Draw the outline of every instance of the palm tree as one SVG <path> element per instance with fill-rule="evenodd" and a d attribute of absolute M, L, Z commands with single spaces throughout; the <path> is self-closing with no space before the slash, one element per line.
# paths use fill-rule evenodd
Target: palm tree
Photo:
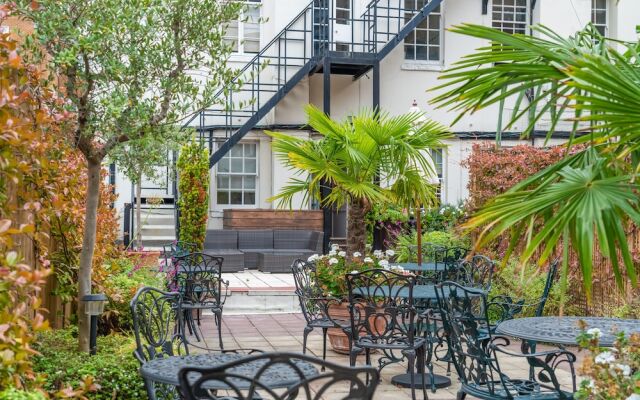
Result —
<path fill-rule="evenodd" d="M 300 193 L 304 195 L 303 204 L 313 198 L 326 207 L 340 207 L 348 204 L 347 243 L 349 251 L 364 253 L 366 244 L 365 216 L 372 204 L 396 202 L 406 205 L 431 204 L 435 201 L 435 187 L 429 183 L 427 177 L 435 174 L 429 150 L 445 148 L 443 140 L 449 137 L 448 129 L 438 123 L 426 120 L 419 112 L 393 117 L 387 114 L 365 111 L 342 122 L 335 121 L 314 106 L 309 105 L 306 109 L 309 126 L 322 136 L 319 140 L 297 138 L 283 133 L 267 132 L 273 138 L 272 147 L 277 156 L 290 168 L 296 171 L 298 176 L 290 180 L 280 193 L 270 199 L 278 202 L 278 206 L 291 208 L 294 196 Z M 390 184 L 379 185 L 380 178 Z M 328 190 L 323 196 L 323 188 Z"/>
<path fill-rule="evenodd" d="M 474 25 L 464 25 L 451 29 L 455 32 L 490 41 L 489 45 L 465 57 L 440 77 L 448 82 L 434 90 L 442 91 L 433 102 L 459 112 L 459 118 L 492 105 L 512 101 L 514 110 L 505 128 L 528 118 L 528 124 L 522 135 L 528 136 L 543 116 L 549 119 L 548 138 L 552 135 L 559 123 L 568 121 L 571 128 L 564 159 L 521 182 L 489 202 L 467 222 L 466 228 L 481 230 L 475 246 L 481 247 L 501 235 L 509 233 L 512 238 L 505 261 L 520 242 L 524 241 L 524 249 L 520 257 L 522 262 L 529 260 L 538 249 L 542 252 L 538 263 L 544 263 L 558 246 L 564 246 L 564 279 L 565 283 L 569 242 L 579 258 L 586 292 L 590 297 L 594 243 L 598 240 L 603 255 L 611 260 L 618 287 L 623 288 L 623 267 L 632 285 L 637 286 L 636 273 L 628 245 L 626 229 L 631 224 L 640 224 L 640 205 L 637 182 L 640 156 L 640 63 L 638 42 L 621 42 L 603 38 L 592 25 L 566 39 L 541 25 L 533 28 L 538 36 L 512 35 L 491 28 Z"/>

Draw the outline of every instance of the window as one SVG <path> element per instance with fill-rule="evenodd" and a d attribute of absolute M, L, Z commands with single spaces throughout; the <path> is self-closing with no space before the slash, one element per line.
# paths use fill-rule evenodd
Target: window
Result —
<path fill-rule="evenodd" d="M 256 205 L 257 157 L 257 144 L 253 143 L 241 143 L 236 145 L 221 159 L 217 165 L 216 188 L 217 205 Z"/>
<path fill-rule="evenodd" d="M 606 36 L 607 28 L 607 21 L 608 17 L 607 12 L 607 0 L 591 0 L 591 21 L 595 27 L 601 35 Z"/>
<path fill-rule="evenodd" d="M 336 24 L 349 25 L 351 17 L 350 15 L 351 11 L 350 2 L 353 0 L 336 0 L 335 7 L 335 12 Z"/>
<path fill-rule="evenodd" d="M 442 40 L 443 36 L 442 31 L 442 17 L 441 6 L 438 6 L 428 15 L 426 19 L 417 26 L 414 31 L 410 33 L 404 41 L 405 57 L 406 60 L 413 60 L 439 62 L 441 61 L 442 45 Z M 415 14 L 425 6 L 426 0 L 405 0 L 404 12 L 405 14 L 405 24 L 413 18 Z"/>
<path fill-rule="evenodd" d="M 525 34 L 527 30 L 529 18 L 529 12 L 530 8 L 529 4 L 529 0 L 492 0 L 492 27 L 499 29 L 504 32 L 514 34 L 514 33 Z"/>
<path fill-rule="evenodd" d="M 238 20 L 230 22 L 225 33 L 225 41 L 232 46 L 233 52 L 241 54 L 258 53 L 260 49 L 260 0 L 248 0 L 246 9 L 240 16 Z"/>
<path fill-rule="evenodd" d="M 444 157 L 442 149 L 431 149 L 431 155 L 434 165 L 434 169 L 437 175 L 439 183 L 437 185 L 437 190 L 436 194 L 437 198 L 441 200 L 442 196 L 442 188 L 444 177 Z"/>

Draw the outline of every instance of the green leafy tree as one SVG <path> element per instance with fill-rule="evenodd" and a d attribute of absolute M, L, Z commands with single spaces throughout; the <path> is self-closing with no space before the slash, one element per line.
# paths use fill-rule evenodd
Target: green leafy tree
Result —
<path fill-rule="evenodd" d="M 202 251 L 206 233 L 209 205 L 209 150 L 198 143 L 194 142 L 182 147 L 177 163 L 179 177 L 178 188 L 180 195 L 178 206 L 180 211 L 179 221 L 180 229 L 179 236 L 181 241 L 196 243 Z"/>
<path fill-rule="evenodd" d="M 84 154 L 88 174 L 87 197 L 82 248 L 79 264 L 78 282 L 80 298 L 91 292 L 92 261 L 95 247 L 97 212 L 102 163 L 116 148 L 124 143 L 144 137 L 159 127 L 179 125 L 184 118 L 204 106 L 214 104 L 216 90 L 231 79 L 233 72 L 226 62 L 231 49 L 224 41 L 224 32 L 229 21 L 237 19 L 243 5 L 238 2 L 211 0 L 44 0 L 36 2 L 23 0 L 18 2 L 22 16 L 34 23 L 35 31 L 26 40 L 36 61 L 48 66 L 51 78 L 61 81 L 61 95 L 68 99 L 66 106 L 74 115 L 74 125 L 67 138 Z M 78 309 L 79 325 L 79 349 L 88 351 L 88 318 L 81 308 L 85 305 L 80 300 Z"/>
<path fill-rule="evenodd" d="M 464 58 L 441 77 L 448 82 L 436 89 L 445 91 L 435 98 L 435 104 L 461 112 L 459 117 L 513 99 L 514 109 L 506 128 L 526 117 L 530 120 L 522 135 L 529 135 L 543 115 L 549 119 L 548 137 L 552 135 L 560 122 L 569 122 L 571 129 L 564 158 L 522 181 L 487 203 L 466 225 L 470 229 L 482 228 L 475 246 L 481 247 L 504 234 L 511 234 L 511 240 L 505 262 L 518 244 L 525 243 L 519 260 L 524 263 L 540 250 L 539 263 L 543 265 L 561 243 L 564 247 L 564 262 L 563 275 L 566 282 L 569 243 L 578 255 L 585 289 L 589 297 L 591 292 L 594 244 L 598 241 L 603 256 L 611 260 L 617 285 L 623 289 L 623 270 L 633 286 L 637 285 L 636 271 L 629 248 L 626 228 L 631 224 L 640 224 L 640 201 L 637 184 L 640 153 L 640 60 L 637 56 L 640 47 L 638 42 L 613 41 L 602 37 L 592 25 L 566 39 L 543 26 L 535 26 L 536 36 L 507 34 L 487 27 L 472 25 L 453 27 L 454 32 L 490 41 L 489 45 Z"/>
<path fill-rule="evenodd" d="M 303 203 L 313 198 L 328 207 L 339 207 L 348 203 L 347 241 L 349 252 L 365 252 L 366 240 L 366 228 L 365 217 L 373 204 L 398 203 L 405 205 L 432 204 L 435 200 L 435 187 L 429 183 L 427 177 L 435 175 L 429 149 L 445 148 L 443 140 L 450 136 L 447 128 L 435 122 L 427 120 L 418 112 L 399 116 L 390 116 L 384 113 L 377 114 L 371 111 L 365 111 L 342 122 L 335 121 L 314 106 L 307 106 L 308 125 L 323 137 L 319 140 L 297 138 L 283 133 L 267 132 L 273 138 L 272 147 L 277 156 L 290 168 L 296 171 L 300 177 L 292 178 L 272 200 L 283 206 L 291 208 L 294 196 L 300 193 L 304 194 Z M 321 190 L 324 185 L 330 189 L 326 196 L 322 196 Z M 377 184 L 378 177 L 389 184 Z"/>

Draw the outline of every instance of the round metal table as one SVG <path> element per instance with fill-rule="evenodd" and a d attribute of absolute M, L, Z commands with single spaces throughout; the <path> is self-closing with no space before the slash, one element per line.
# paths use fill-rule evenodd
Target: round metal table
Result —
<path fill-rule="evenodd" d="M 587 325 L 586 329 L 597 328 L 601 331 L 600 346 L 609 347 L 613 346 L 616 338 L 615 333 L 623 331 L 627 334 L 640 333 L 640 320 L 592 317 L 530 317 L 504 321 L 495 328 L 497 333 L 530 341 L 551 343 L 561 345 L 577 345 L 577 337 L 581 332 L 578 321 L 584 321 Z"/>
<path fill-rule="evenodd" d="M 154 359 L 144 364 L 140 370 L 142 377 L 151 381 L 175 386 L 179 386 L 178 374 L 181 369 L 188 366 L 193 367 L 214 367 L 246 357 L 246 354 L 230 353 L 207 353 L 194 355 L 176 356 Z M 268 368 L 261 376 L 261 383 L 271 388 L 285 388 L 297 383 L 300 379 L 298 374 L 290 366 L 277 364 Z M 259 370 L 268 360 L 259 360 L 228 370 L 249 377 L 254 377 Z M 317 375 L 318 371 L 313 365 L 301 360 L 294 361 L 306 377 L 311 377 Z M 208 389 L 221 390 L 229 389 L 227 385 L 218 381 L 209 381 L 203 386 Z M 242 380 L 237 383 L 238 387 L 249 386 L 247 381 Z M 193 380 L 198 379 L 194 375 Z"/>

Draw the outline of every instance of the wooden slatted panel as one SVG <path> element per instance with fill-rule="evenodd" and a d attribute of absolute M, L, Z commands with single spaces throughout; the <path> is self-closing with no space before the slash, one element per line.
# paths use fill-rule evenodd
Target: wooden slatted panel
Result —
<path fill-rule="evenodd" d="M 298 210 L 294 211 L 282 210 L 236 210 L 228 209 L 223 211 L 223 229 L 249 230 L 256 229 L 283 229 L 306 230 L 323 231 L 323 214 L 321 210 Z"/>

